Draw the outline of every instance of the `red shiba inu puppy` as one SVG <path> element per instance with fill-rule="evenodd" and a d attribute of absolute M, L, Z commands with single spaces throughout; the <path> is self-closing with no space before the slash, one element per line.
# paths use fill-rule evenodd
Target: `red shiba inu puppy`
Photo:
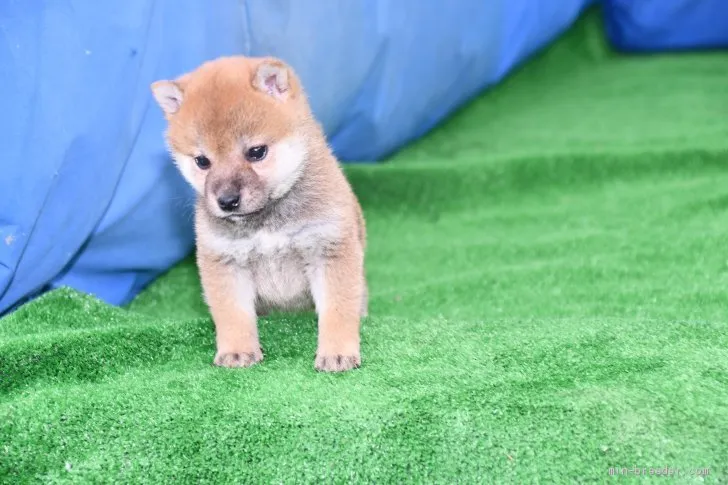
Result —
<path fill-rule="evenodd" d="M 150 87 L 168 122 L 166 136 L 168 147 L 181 173 L 197 192 L 195 225 L 198 266 L 206 302 L 215 325 L 217 350 L 213 363 L 226 367 L 247 367 L 263 360 L 257 327 L 257 316 L 273 310 L 289 311 L 315 309 L 318 316 L 318 346 L 313 366 L 319 371 L 344 371 L 360 366 L 360 319 L 367 314 L 368 300 L 364 269 L 365 225 L 360 205 L 326 140 L 322 128 L 314 118 L 302 85 L 291 67 L 276 58 L 225 57 L 207 63 L 175 80 L 157 81 Z"/>

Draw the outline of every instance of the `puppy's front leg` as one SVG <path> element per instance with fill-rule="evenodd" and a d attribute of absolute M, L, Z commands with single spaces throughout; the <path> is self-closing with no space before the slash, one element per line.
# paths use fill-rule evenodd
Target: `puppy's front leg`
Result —
<path fill-rule="evenodd" d="M 216 333 L 217 352 L 214 361 L 215 365 L 226 367 L 247 367 L 259 362 L 263 359 L 259 341 L 255 311 L 255 290 L 250 276 L 246 270 L 232 264 L 227 264 L 214 257 L 200 252 L 197 257 L 203 291 L 215 325 Z"/>
<path fill-rule="evenodd" d="M 364 289 L 363 278 L 363 259 L 360 251 L 353 251 L 343 256 L 326 259 L 320 266 L 312 271 L 310 276 L 312 293 L 315 303 L 318 316 L 318 346 L 315 362 L 315 368 L 320 371 L 335 372 L 346 371 L 360 366 L 360 321 L 362 310 L 362 301 Z"/>

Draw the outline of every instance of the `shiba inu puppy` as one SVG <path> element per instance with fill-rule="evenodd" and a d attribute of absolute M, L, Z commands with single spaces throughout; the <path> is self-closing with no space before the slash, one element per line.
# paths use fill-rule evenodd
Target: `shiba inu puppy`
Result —
<path fill-rule="evenodd" d="M 272 310 L 315 310 L 318 316 L 318 346 L 313 366 L 320 371 L 344 371 L 360 366 L 360 319 L 367 314 L 368 296 L 364 270 L 365 225 L 360 205 L 312 113 L 302 85 L 291 67 L 276 58 L 226 57 L 211 61 L 176 79 L 157 81 L 150 87 L 167 120 L 166 141 L 177 166 L 197 194 L 195 222 L 197 260 L 204 296 L 215 324 L 217 350 L 213 363 L 226 367 L 247 367 L 263 360 L 257 327 L 257 316 Z"/>

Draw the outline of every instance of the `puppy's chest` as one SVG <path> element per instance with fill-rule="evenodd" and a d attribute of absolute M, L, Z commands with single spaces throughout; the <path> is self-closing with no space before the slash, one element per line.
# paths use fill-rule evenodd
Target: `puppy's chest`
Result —
<path fill-rule="evenodd" d="M 315 255 L 302 250 L 295 245 L 292 237 L 285 234 L 275 233 L 262 233 L 251 239 L 249 248 L 236 258 L 237 262 L 249 270 L 254 282 L 257 298 L 263 305 L 270 305 L 288 307 L 305 307 L 310 294 L 307 273 L 307 267 Z"/>
<path fill-rule="evenodd" d="M 310 304 L 309 272 L 322 263 L 324 258 L 338 243 L 338 234 L 335 227 L 324 224 L 319 224 L 295 230 L 273 232 L 267 231 L 259 231 L 245 238 L 218 240 L 217 249 L 221 257 L 248 271 L 253 280 L 258 301 L 265 306 L 276 306 L 289 308 L 304 307 Z"/>
<path fill-rule="evenodd" d="M 221 255 L 232 259 L 241 266 L 250 267 L 260 265 L 310 264 L 319 259 L 336 246 L 338 238 L 336 229 L 327 225 L 318 225 L 306 226 L 302 228 L 272 232 L 263 230 L 254 233 L 246 237 L 231 239 L 224 239 L 216 241 L 217 250 Z"/>

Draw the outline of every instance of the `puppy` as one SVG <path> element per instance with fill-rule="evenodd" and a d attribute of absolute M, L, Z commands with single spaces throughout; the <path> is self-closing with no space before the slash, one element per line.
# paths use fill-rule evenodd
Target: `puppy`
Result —
<path fill-rule="evenodd" d="M 301 82 L 291 67 L 276 58 L 225 57 L 210 61 L 177 79 L 153 82 L 151 89 L 167 120 L 166 142 L 179 170 L 197 193 L 195 222 L 197 261 L 204 295 L 215 325 L 217 351 L 213 363 L 225 367 L 248 367 L 263 360 L 257 327 L 257 317 L 272 310 L 289 311 L 315 310 L 318 317 L 318 346 L 313 366 L 320 371 L 346 371 L 360 366 L 360 318 L 367 315 L 368 297 L 364 271 L 365 224 L 360 205 L 312 113 Z"/>

